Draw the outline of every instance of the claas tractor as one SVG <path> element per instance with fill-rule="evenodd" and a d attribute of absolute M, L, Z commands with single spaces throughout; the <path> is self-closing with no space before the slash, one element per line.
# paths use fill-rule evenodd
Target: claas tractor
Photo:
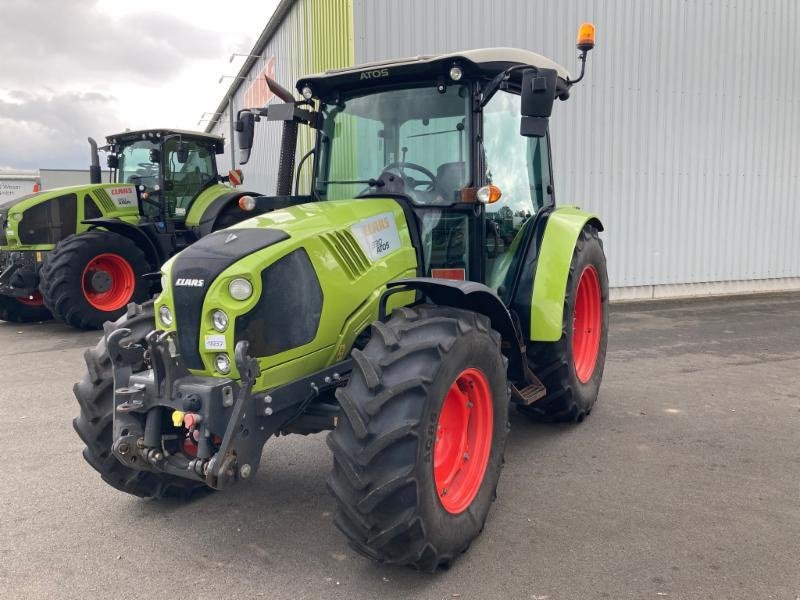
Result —
<path fill-rule="evenodd" d="M 86 445 L 84 456 L 110 486 L 141 497 L 186 496 L 201 488 L 224 490 L 256 477 L 266 441 L 276 435 L 326 432 L 334 463 L 327 484 L 337 507 L 334 522 L 357 552 L 381 562 L 408 565 L 427 571 L 449 565 L 483 529 L 503 465 L 511 404 L 529 416 L 550 421 L 580 422 L 593 410 L 603 374 L 608 326 L 608 280 L 598 217 L 574 207 L 555 204 L 548 122 L 555 99 L 567 99 L 575 82 L 561 65 L 526 50 L 491 48 L 363 65 L 301 78 L 295 86 L 302 100 L 287 92 L 265 109 L 240 111 L 237 123 L 243 159 L 249 154 L 258 120 L 284 121 L 278 195 L 253 197 L 253 206 L 265 212 L 223 231 L 211 233 L 162 265 L 163 291 L 150 303 L 129 306 L 123 318 L 106 326 L 103 339 L 85 355 L 88 371 L 74 389 L 81 409 L 73 425 Z M 311 127 L 316 141 L 307 161 L 308 195 L 291 190 L 297 127 Z M 583 27 L 582 62 L 593 42 Z"/>
<path fill-rule="evenodd" d="M 238 200 L 249 193 L 230 186 L 242 184 L 239 169 L 219 175 L 215 156 L 224 151 L 224 140 L 218 136 L 188 131 L 156 129 L 121 133 L 107 137 L 106 147 L 110 183 L 102 183 L 97 144 L 90 138 L 91 153 L 90 184 L 43 191 L 0 205 L 0 320 L 19 322 L 38 321 L 55 317 L 77 328 L 98 329 L 104 321 L 118 319 L 129 302 L 145 302 L 157 288 L 159 266 L 168 258 L 210 232 L 252 216 L 239 208 Z M 145 277 L 152 272 L 156 279 Z"/>

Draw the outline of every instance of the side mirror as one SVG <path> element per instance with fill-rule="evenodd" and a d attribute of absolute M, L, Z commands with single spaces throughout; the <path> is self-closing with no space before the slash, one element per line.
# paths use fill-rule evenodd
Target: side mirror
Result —
<path fill-rule="evenodd" d="M 157 149 L 151 149 L 149 153 L 149 159 L 151 163 L 156 163 L 156 164 L 160 163 L 160 151 Z"/>
<path fill-rule="evenodd" d="M 237 132 L 238 145 L 240 150 L 240 155 L 239 164 L 245 164 L 248 162 L 253 143 L 255 124 L 255 115 L 250 112 L 241 112 L 236 122 L 235 128 Z"/>
<path fill-rule="evenodd" d="M 537 137 L 543 137 L 546 133 L 548 122 L 556 95 L 557 79 L 557 71 L 553 69 L 526 69 L 522 74 L 521 97 L 521 123 L 520 132 L 522 136 Z"/>
<path fill-rule="evenodd" d="M 109 169 L 117 169 L 119 163 L 118 156 L 114 154 L 111 154 L 107 155 L 107 165 Z"/>
<path fill-rule="evenodd" d="M 189 145 L 185 142 L 179 142 L 177 148 L 176 155 L 178 163 L 184 164 L 188 161 L 189 153 Z"/>

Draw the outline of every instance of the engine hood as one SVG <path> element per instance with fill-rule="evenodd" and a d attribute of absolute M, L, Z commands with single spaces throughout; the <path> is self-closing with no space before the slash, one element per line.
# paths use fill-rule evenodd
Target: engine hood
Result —
<path fill-rule="evenodd" d="M 344 355 L 357 335 L 376 318 L 378 300 L 388 281 L 416 275 L 416 254 L 402 207 L 393 199 L 374 198 L 308 203 L 260 215 L 216 233 L 173 257 L 162 267 L 164 290 L 156 300 L 156 315 L 163 309 L 173 318 L 169 324 L 157 317 L 156 328 L 175 331 L 184 361 L 194 374 L 216 375 L 214 359 L 220 353 L 232 354 L 237 342 L 246 338 L 265 375 L 264 385 L 276 385 L 289 374 L 295 361 L 312 361 L 321 368 Z M 252 295 L 243 300 L 235 300 L 228 291 L 231 281 L 244 278 L 252 285 Z M 215 329 L 211 316 L 219 309 L 226 313 L 229 325 L 223 332 Z M 229 376 L 237 377 L 234 366 Z M 234 248 L 242 249 L 237 257 Z"/>

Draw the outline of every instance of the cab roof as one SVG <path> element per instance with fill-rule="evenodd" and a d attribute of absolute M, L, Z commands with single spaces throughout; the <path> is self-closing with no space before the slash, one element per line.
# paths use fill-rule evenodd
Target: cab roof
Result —
<path fill-rule="evenodd" d="M 311 87 L 316 97 L 323 97 L 335 89 L 354 89 L 392 83 L 399 80 L 407 80 L 433 77 L 433 80 L 442 77 L 449 82 L 449 69 L 456 64 L 462 67 L 465 76 L 481 76 L 491 78 L 512 66 L 525 65 L 538 69 L 553 69 L 564 82 L 568 81 L 570 74 L 563 66 L 539 54 L 518 48 L 500 47 L 468 50 L 438 55 L 422 55 L 414 57 L 368 63 L 340 69 L 335 69 L 301 78 L 297 83 L 297 90 L 301 91 L 307 84 Z"/>
<path fill-rule="evenodd" d="M 224 142 L 222 136 L 203 132 L 175 129 L 147 129 L 141 130 L 127 131 L 107 136 L 106 139 L 109 144 L 122 142 L 126 142 L 141 139 L 156 139 L 172 135 L 179 135 L 184 138 L 201 140 L 216 144 Z"/>

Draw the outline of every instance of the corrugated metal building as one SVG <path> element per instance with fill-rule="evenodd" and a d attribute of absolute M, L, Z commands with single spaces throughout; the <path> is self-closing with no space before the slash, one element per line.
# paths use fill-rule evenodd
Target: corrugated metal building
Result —
<path fill-rule="evenodd" d="M 235 111 L 267 97 L 260 88 L 265 70 L 289 87 L 300 75 L 355 63 L 489 46 L 516 46 L 541 53 L 575 70 L 574 34 L 579 23 L 589 20 L 597 25 L 598 46 L 589 59 L 587 78 L 565 103 L 557 103 L 551 123 L 557 202 L 576 204 L 597 212 L 603 220 L 611 283 L 616 299 L 777 289 L 800 289 L 800 168 L 800 73 L 793 63 L 795 35 L 800 21 L 800 4 L 791 0 L 760 3 L 743 0 L 609 0 L 602 2 L 584 0 L 283 0 L 251 53 L 262 58 L 248 58 L 208 128 L 231 138 L 230 97 Z M 280 126 L 261 126 L 252 158 L 245 170 L 249 188 L 274 192 Z"/>

